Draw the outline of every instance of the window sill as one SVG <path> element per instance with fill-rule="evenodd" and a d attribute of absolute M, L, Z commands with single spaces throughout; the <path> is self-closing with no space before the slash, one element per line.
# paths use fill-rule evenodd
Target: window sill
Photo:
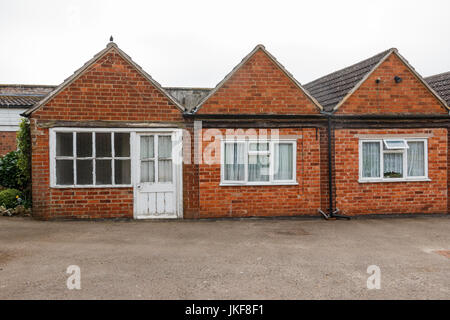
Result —
<path fill-rule="evenodd" d="M 398 179 L 392 178 L 394 179 L 379 179 L 363 180 L 359 179 L 358 182 L 361 183 L 384 183 L 403 182 L 428 182 L 432 181 L 431 179 L 427 178 L 410 178 L 406 179 L 402 178 Z"/>
<path fill-rule="evenodd" d="M 278 182 L 266 183 L 256 182 L 238 183 L 220 182 L 219 186 L 280 186 L 287 185 L 285 186 L 294 185 L 298 185 L 299 183 L 295 181 L 296 182 Z"/>
<path fill-rule="evenodd" d="M 54 185 L 50 187 L 56 189 L 87 189 L 106 188 L 130 188 L 134 186 L 132 185 Z"/>

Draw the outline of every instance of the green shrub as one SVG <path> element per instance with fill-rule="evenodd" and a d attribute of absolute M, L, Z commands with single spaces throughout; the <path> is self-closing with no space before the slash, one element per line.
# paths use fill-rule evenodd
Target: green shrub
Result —
<path fill-rule="evenodd" d="M 18 166 L 18 151 L 13 151 L 8 153 L 2 157 L 0 157 L 0 185 L 6 188 L 11 188 L 18 189 L 20 188 L 19 184 L 19 180 L 20 170 Z"/>
<path fill-rule="evenodd" d="M 17 139 L 18 151 L 13 151 L 0 158 L 0 187 L 20 190 L 22 193 L 22 204 L 27 208 L 31 207 L 31 149 L 30 126 L 28 119 L 23 119 L 20 125 L 20 129 L 17 133 Z"/>
<path fill-rule="evenodd" d="M 24 118 L 21 122 L 19 131 L 17 133 L 18 157 L 17 166 L 19 171 L 17 177 L 18 189 L 23 192 L 23 203 L 26 208 L 30 208 L 32 204 L 31 191 L 31 143 L 30 124 L 28 120 Z"/>
<path fill-rule="evenodd" d="M 19 172 L 18 177 L 18 184 L 21 190 L 25 190 L 29 189 L 31 180 L 31 148 L 30 125 L 28 119 L 23 118 L 21 122 L 19 131 L 17 133 L 17 142 L 18 150 L 17 154 L 18 158 L 17 164 Z"/>
<path fill-rule="evenodd" d="M 0 206 L 2 206 L 8 208 L 14 208 L 19 204 L 19 198 L 21 197 L 21 193 L 19 190 L 15 189 L 5 189 L 7 190 L 0 191 Z"/>

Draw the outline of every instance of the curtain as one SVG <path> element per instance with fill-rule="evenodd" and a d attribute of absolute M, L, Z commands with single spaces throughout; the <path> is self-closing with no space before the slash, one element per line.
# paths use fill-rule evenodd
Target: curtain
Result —
<path fill-rule="evenodd" d="M 141 161 L 141 166 L 140 175 L 141 173 L 140 181 L 143 182 L 154 182 L 154 174 L 155 170 L 154 165 L 154 161 L 152 160 L 148 160 L 150 161 Z"/>
<path fill-rule="evenodd" d="M 269 155 L 249 155 L 248 168 L 248 181 L 269 181 Z"/>
<path fill-rule="evenodd" d="M 158 163 L 158 178 L 159 182 L 171 182 L 172 180 L 172 160 L 159 160 Z"/>
<path fill-rule="evenodd" d="M 380 142 L 363 142 L 362 146 L 363 160 L 363 166 L 362 171 L 363 177 L 380 177 Z"/>
<path fill-rule="evenodd" d="M 403 175 L 403 154 L 401 153 L 384 153 L 384 177 L 391 178 L 401 178 Z"/>
<path fill-rule="evenodd" d="M 153 158 L 154 156 L 154 136 L 141 136 L 140 141 L 140 155 L 141 159 L 149 158 Z"/>
<path fill-rule="evenodd" d="M 293 146 L 292 144 L 283 143 L 275 144 L 275 155 L 274 180 L 292 180 L 293 178 Z"/>
<path fill-rule="evenodd" d="M 245 179 L 244 174 L 245 174 L 244 167 L 244 149 L 245 143 L 225 143 L 224 165 L 225 167 L 224 180 L 235 181 L 241 181 Z"/>
<path fill-rule="evenodd" d="M 158 166 L 158 182 L 172 182 L 172 160 L 169 158 L 172 158 L 172 145 L 171 136 L 158 136 L 158 159 L 159 157 Z"/>
<path fill-rule="evenodd" d="M 408 176 L 425 176 L 424 159 L 424 142 L 408 142 L 409 148 L 407 153 L 408 159 Z"/>
<path fill-rule="evenodd" d="M 159 136 L 158 139 L 158 157 L 161 158 L 171 158 L 172 156 L 172 145 L 171 136 Z"/>

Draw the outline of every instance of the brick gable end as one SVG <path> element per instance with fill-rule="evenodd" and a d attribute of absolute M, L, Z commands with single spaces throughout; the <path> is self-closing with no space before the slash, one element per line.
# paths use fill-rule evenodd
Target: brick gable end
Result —
<path fill-rule="evenodd" d="M 223 85 L 220 89 L 211 96 L 200 108 L 197 113 L 200 114 L 319 114 L 318 108 L 305 94 L 262 50 L 258 50 Z"/>
<path fill-rule="evenodd" d="M 392 53 L 388 58 L 379 65 L 376 69 L 348 99 L 337 109 L 336 114 L 447 114 L 448 112 L 440 103 L 439 101 L 417 77 L 413 73 L 396 54 Z M 394 81 L 394 76 L 399 76 L 402 80 L 399 84 Z M 378 84 L 375 82 L 378 78 L 382 81 Z"/>
<path fill-rule="evenodd" d="M 88 120 L 113 121 L 182 121 L 181 110 L 141 74 L 116 51 L 112 49 L 91 66 L 80 76 L 39 109 L 34 112 L 31 117 L 40 120 L 84 121 Z"/>

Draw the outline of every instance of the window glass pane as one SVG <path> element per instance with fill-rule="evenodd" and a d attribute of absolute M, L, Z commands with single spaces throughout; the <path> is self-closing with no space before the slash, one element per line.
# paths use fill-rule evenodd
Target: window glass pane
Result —
<path fill-rule="evenodd" d="M 383 158 L 384 156 L 384 177 L 387 178 L 402 178 L 403 176 L 403 154 L 401 153 L 384 153 Z"/>
<path fill-rule="evenodd" d="M 275 143 L 274 179 L 277 180 L 293 180 L 293 144 L 287 143 Z"/>
<path fill-rule="evenodd" d="M 92 155 L 92 133 L 88 132 L 86 133 L 82 132 L 84 133 L 76 133 L 76 147 L 77 157 L 91 157 Z"/>
<path fill-rule="evenodd" d="M 115 157 L 129 157 L 130 155 L 130 134 L 128 133 L 114 133 L 114 139 Z"/>
<path fill-rule="evenodd" d="M 105 185 L 112 184 L 112 160 L 96 160 L 96 184 L 99 185 Z"/>
<path fill-rule="evenodd" d="M 110 157 L 112 156 L 111 151 L 111 133 L 96 133 L 95 135 L 95 139 L 96 157 Z"/>
<path fill-rule="evenodd" d="M 158 163 L 158 178 L 159 182 L 171 182 L 172 180 L 172 160 L 159 160 Z"/>
<path fill-rule="evenodd" d="M 56 156 L 73 156 L 73 133 L 62 133 L 58 132 L 57 134 L 56 132 Z"/>
<path fill-rule="evenodd" d="M 115 160 L 115 184 L 130 184 L 131 182 L 131 160 Z"/>
<path fill-rule="evenodd" d="M 425 176 L 425 170 L 424 147 L 424 141 L 418 141 L 416 142 L 408 142 L 409 147 L 407 155 L 408 159 L 408 176 Z"/>
<path fill-rule="evenodd" d="M 248 162 L 248 181 L 269 181 L 269 155 L 249 155 Z"/>
<path fill-rule="evenodd" d="M 364 178 L 375 177 L 380 177 L 380 142 L 362 142 L 362 175 Z"/>
<path fill-rule="evenodd" d="M 140 145 L 140 153 L 141 159 L 152 158 L 154 157 L 154 136 L 141 136 Z"/>
<path fill-rule="evenodd" d="M 269 143 L 250 143 L 249 146 L 249 150 L 252 151 L 268 151 L 269 149 Z"/>
<path fill-rule="evenodd" d="M 76 161 L 77 169 L 77 185 L 92 185 L 93 183 L 93 161 L 91 160 L 78 160 Z"/>
<path fill-rule="evenodd" d="M 71 185 L 74 183 L 73 174 L 73 160 L 56 160 L 56 184 L 59 185 Z"/>
<path fill-rule="evenodd" d="M 141 161 L 140 174 L 140 181 L 143 182 L 154 182 L 155 178 L 154 177 L 155 173 L 154 160 L 150 160 L 146 161 Z"/>
<path fill-rule="evenodd" d="M 171 158 L 172 154 L 172 144 L 171 137 L 169 136 L 159 136 L 158 139 L 158 157 L 161 158 Z"/>
<path fill-rule="evenodd" d="M 224 155 L 224 180 L 235 181 L 243 181 L 245 178 L 245 156 L 244 152 L 245 148 L 245 143 L 225 143 L 224 148 L 225 146 Z"/>
<path fill-rule="evenodd" d="M 405 140 L 384 140 L 384 149 L 390 149 L 388 150 L 395 149 L 406 149 L 407 147 Z"/>

